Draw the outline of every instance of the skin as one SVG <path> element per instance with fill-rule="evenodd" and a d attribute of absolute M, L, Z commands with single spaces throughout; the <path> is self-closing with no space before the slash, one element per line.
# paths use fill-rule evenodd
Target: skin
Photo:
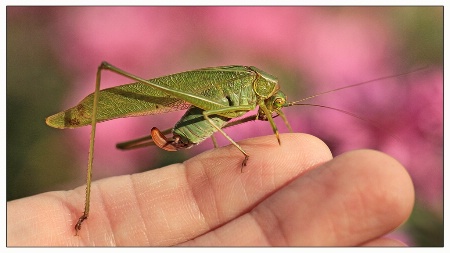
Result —
<path fill-rule="evenodd" d="M 239 143 L 251 155 L 248 164 L 241 173 L 242 154 L 232 145 L 205 152 L 185 162 L 142 173 L 110 178 L 92 182 L 91 213 L 76 237 L 73 226 L 82 213 L 85 189 L 84 185 L 70 191 L 49 192 L 7 203 L 7 246 L 39 245 L 78 246 L 90 245 L 101 246 L 113 245 L 122 246 L 142 245 L 215 246 L 351 246 L 355 245 L 376 246 L 401 246 L 400 242 L 384 236 L 406 221 L 411 212 L 414 200 L 414 191 L 410 177 L 401 164 L 386 154 L 371 150 L 360 150 L 349 152 L 333 158 L 328 148 L 321 140 L 307 134 L 281 134 L 281 147 L 273 135 L 244 140 Z"/>

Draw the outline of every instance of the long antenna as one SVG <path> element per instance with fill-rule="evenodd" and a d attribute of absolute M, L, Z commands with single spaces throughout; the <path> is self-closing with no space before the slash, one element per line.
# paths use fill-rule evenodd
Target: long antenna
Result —
<path fill-rule="evenodd" d="M 383 80 L 395 77 L 398 77 L 406 75 L 423 70 L 428 68 L 428 66 L 424 66 L 414 70 L 398 74 L 391 75 L 387 76 L 381 77 L 374 79 L 354 84 L 341 87 L 327 91 L 316 94 L 302 99 L 297 101 L 291 102 L 292 103 L 300 102 L 303 101 L 311 99 L 318 96 L 337 91 L 353 87 L 358 86 L 369 83 Z"/>

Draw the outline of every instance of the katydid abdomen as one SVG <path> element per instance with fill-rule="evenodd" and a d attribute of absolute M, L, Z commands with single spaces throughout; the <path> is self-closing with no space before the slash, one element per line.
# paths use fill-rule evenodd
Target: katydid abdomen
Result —
<path fill-rule="evenodd" d="M 210 124 L 204 117 L 202 109 L 195 107 L 191 107 L 175 125 L 173 130 L 173 134 L 181 137 L 181 141 L 184 143 L 188 143 L 197 144 L 212 136 L 218 130 Z M 214 115 L 210 117 L 214 124 L 220 128 L 221 128 L 232 119 L 217 115 Z"/>
<path fill-rule="evenodd" d="M 172 130 L 173 138 L 167 138 L 158 128 L 154 127 L 151 132 L 152 143 L 165 150 L 170 151 L 175 151 L 189 148 L 204 141 L 206 139 L 213 136 L 212 135 L 219 130 L 211 124 L 208 120 L 206 120 L 202 109 L 193 106 L 192 105 L 175 125 Z M 213 121 L 214 125 L 221 129 L 223 127 L 232 119 L 218 115 L 214 115 L 209 118 Z"/>

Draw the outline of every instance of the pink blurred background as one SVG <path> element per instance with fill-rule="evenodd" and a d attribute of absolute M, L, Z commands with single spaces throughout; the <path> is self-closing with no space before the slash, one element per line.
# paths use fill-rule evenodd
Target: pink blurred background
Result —
<path fill-rule="evenodd" d="M 410 221 L 393 235 L 407 240 L 410 244 L 436 246 L 442 243 L 443 171 L 443 8 L 437 7 L 79 7 L 7 7 L 7 178 L 8 182 L 7 195 L 9 200 L 52 190 L 70 189 L 84 183 L 90 127 L 71 130 L 55 130 L 44 125 L 45 117 L 74 105 L 94 89 L 96 68 L 103 59 L 143 78 L 152 78 L 198 68 L 225 65 L 253 65 L 279 78 L 280 85 L 290 100 L 298 100 L 311 95 L 339 87 L 428 66 L 425 70 L 324 95 L 307 102 L 339 108 L 362 116 L 365 121 L 331 110 L 309 107 L 286 108 L 285 112 L 294 130 L 312 134 L 324 140 L 336 155 L 353 149 L 370 148 L 385 152 L 397 158 L 408 170 L 414 182 L 417 197 L 416 208 Z M 172 127 L 184 112 L 177 112 L 164 115 L 136 118 L 119 119 L 98 124 L 94 179 L 147 170 L 182 161 L 212 147 L 209 140 L 187 151 L 169 153 L 154 147 L 125 152 L 115 149 L 115 143 L 147 135 L 153 126 L 163 129 Z M 253 122 L 226 130 L 236 140 L 271 134 L 272 130 L 267 122 Z M 123 84 L 131 81 L 111 73 L 102 75 L 102 88 Z M 282 121 L 276 120 L 281 132 L 288 132 Z M 218 135 L 220 145 L 230 144 Z"/>

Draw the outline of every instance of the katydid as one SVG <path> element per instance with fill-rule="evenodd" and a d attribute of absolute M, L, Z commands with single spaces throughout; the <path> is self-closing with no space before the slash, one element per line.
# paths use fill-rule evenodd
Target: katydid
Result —
<path fill-rule="evenodd" d="M 398 74 L 347 86 L 325 92 L 294 102 L 287 102 L 284 93 L 280 89 L 277 78 L 255 67 L 239 66 L 227 66 L 206 68 L 184 72 L 147 80 L 126 72 L 106 62 L 102 62 L 98 68 L 96 78 L 95 92 L 87 96 L 76 106 L 46 118 L 47 125 L 57 128 L 74 128 L 91 125 L 91 132 L 87 174 L 86 197 L 84 212 L 75 225 L 76 234 L 81 228 L 81 223 L 89 217 L 91 181 L 96 123 L 117 118 L 158 114 L 180 110 L 188 110 L 172 129 L 161 131 L 155 127 L 150 131 L 152 135 L 118 144 L 117 148 L 128 149 L 151 145 L 156 145 L 164 150 L 173 151 L 189 148 L 204 141 L 218 131 L 236 147 L 244 156 L 241 166 L 241 170 L 247 164 L 249 157 L 245 150 L 221 129 L 253 120 L 260 120 L 269 121 L 279 144 L 281 144 L 278 131 L 273 118 L 281 115 L 288 128 L 292 131 L 286 118 L 280 108 L 296 105 L 306 105 L 323 107 L 340 111 L 358 117 L 350 113 L 338 109 L 312 104 L 304 104 L 300 102 L 316 96 L 338 90 L 410 73 Z M 101 76 L 102 70 L 109 70 L 137 82 L 100 90 Z M 233 121 L 229 120 L 240 117 L 258 107 L 257 114 Z M 166 137 L 171 131 L 174 136 L 170 138 Z"/>

